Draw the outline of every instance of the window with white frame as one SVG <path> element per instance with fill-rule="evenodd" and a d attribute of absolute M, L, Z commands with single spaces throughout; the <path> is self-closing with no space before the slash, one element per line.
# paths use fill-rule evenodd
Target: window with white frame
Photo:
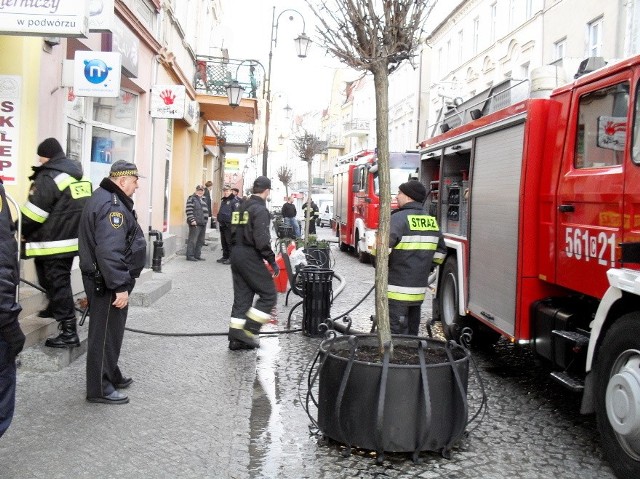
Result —
<path fill-rule="evenodd" d="M 566 37 L 559 40 L 554 43 L 554 54 L 553 59 L 555 60 L 559 60 L 564 58 L 566 54 Z"/>
<path fill-rule="evenodd" d="M 508 21 L 509 29 L 511 30 L 515 27 L 516 15 L 516 1 L 514 0 L 509 0 L 508 13 Z"/>
<path fill-rule="evenodd" d="M 463 59 L 464 39 L 464 33 L 461 29 L 458 33 L 458 63 L 462 63 Z"/>
<path fill-rule="evenodd" d="M 445 71 L 445 75 L 449 73 L 451 63 L 451 53 L 452 55 L 451 46 L 451 39 L 450 39 L 446 41 L 445 58 L 445 64 L 446 66 Z"/>
<path fill-rule="evenodd" d="M 480 22 L 479 17 L 475 17 L 473 20 L 473 54 L 477 54 L 479 47 L 480 24 Z"/>
<path fill-rule="evenodd" d="M 603 26 L 603 19 L 604 18 L 600 17 L 595 20 L 587 24 L 587 48 L 586 55 L 587 57 L 600 56 L 602 55 L 602 48 Z"/>
<path fill-rule="evenodd" d="M 530 19 L 532 17 L 533 13 L 533 0 L 525 0 L 525 16 L 526 20 Z"/>
<path fill-rule="evenodd" d="M 490 7 L 490 43 L 492 44 L 496 41 L 497 18 L 497 3 L 494 2 Z"/>
<path fill-rule="evenodd" d="M 445 69 L 443 63 L 444 62 L 443 49 L 441 46 L 438 50 L 438 62 L 436 67 L 437 69 L 438 76 L 441 77 L 444 75 Z"/>

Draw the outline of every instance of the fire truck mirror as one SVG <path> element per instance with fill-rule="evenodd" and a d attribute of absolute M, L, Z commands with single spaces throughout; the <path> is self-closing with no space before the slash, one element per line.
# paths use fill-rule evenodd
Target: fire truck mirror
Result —
<path fill-rule="evenodd" d="M 369 167 L 369 172 L 373 174 L 377 172 L 378 170 L 378 164 L 376 163 Z"/>

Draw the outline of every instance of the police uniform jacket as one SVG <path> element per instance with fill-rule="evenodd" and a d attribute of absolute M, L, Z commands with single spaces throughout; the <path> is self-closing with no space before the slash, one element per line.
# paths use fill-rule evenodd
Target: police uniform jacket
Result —
<path fill-rule="evenodd" d="M 389 246 L 391 250 L 389 257 L 388 290 L 388 299 L 402 301 L 408 304 L 421 304 L 424 299 L 428 284 L 428 277 L 432 264 L 441 264 L 445 257 L 446 247 L 435 217 L 428 215 L 419 202 L 410 202 L 391 213 Z"/>
<path fill-rule="evenodd" d="M 83 208 L 87 200 L 91 195 L 91 182 L 83 177 L 82 165 L 78 161 L 67 159 L 63 153 L 59 153 L 44 164 L 32 167 L 33 173 L 29 178 L 32 182 L 27 202 L 21 207 L 22 217 L 22 235 L 25 240 L 25 249 L 24 253 L 26 257 L 72 257 L 78 254 L 78 226 Z"/>
<path fill-rule="evenodd" d="M 0 179 L 0 330 L 4 327 L 18 322 L 18 316 L 21 310 L 20 306 L 16 301 L 16 290 L 19 280 L 17 250 L 17 243 L 14 234 L 14 228 L 6 198 L 4 188 Z"/>
<path fill-rule="evenodd" d="M 241 201 L 234 195 L 232 194 L 227 197 L 222 197 L 220 208 L 218 212 L 217 219 L 219 223 L 226 224 L 228 225 L 232 223 L 232 216 L 233 212 L 237 210 Z"/>
<path fill-rule="evenodd" d="M 252 195 L 249 199 L 243 202 L 238 211 L 234 212 L 232 223 L 235 229 L 234 239 L 236 245 L 250 246 L 256 249 L 260 254 L 264 260 L 271 264 L 275 263 L 275 254 L 271 248 L 270 225 L 270 215 L 264 199 L 256 195 Z"/>
<path fill-rule="evenodd" d="M 89 200 L 81 218 L 79 233 L 79 242 L 80 268 L 82 273 L 90 276 L 94 274 L 97 267 L 103 276 L 106 288 L 117 292 L 130 291 L 145 265 L 146 259 L 146 241 L 142 230 L 138 224 L 133 202 L 110 178 L 105 178 Z"/>

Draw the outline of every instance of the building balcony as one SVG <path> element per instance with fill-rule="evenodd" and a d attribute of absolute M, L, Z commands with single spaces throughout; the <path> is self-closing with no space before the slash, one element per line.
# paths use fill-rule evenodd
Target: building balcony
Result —
<path fill-rule="evenodd" d="M 343 136 L 331 134 L 326 136 L 327 148 L 328 149 L 343 149 L 345 145 L 345 141 Z"/>
<path fill-rule="evenodd" d="M 369 133 L 370 122 L 367 120 L 355 119 L 348 122 L 345 122 L 343 128 L 345 137 L 363 137 L 368 135 Z"/>
<path fill-rule="evenodd" d="M 224 140 L 225 151 L 228 153 L 247 153 L 252 143 L 253 135 L 253 125 L 245 123 L 222 122 L 220 137 Z"/>
<path fill-rule="evenodd" d="M 264 83 L 263 73 L 262 69 L 255 68 L 252 72 L 250 61 L 220 57 L 198 56 L 196 60 L 196 71 L 193 84 L 196 91 L 196 100 L 199 104 L 201 114 L 205 120 L 244 123 L 255 123 L 258 117 L 258 108 L 257 99 L 258 91 Z M 226 86 L 235 78 L 245 89 L 240 105 L 234 108 L 228 104 Z"/>

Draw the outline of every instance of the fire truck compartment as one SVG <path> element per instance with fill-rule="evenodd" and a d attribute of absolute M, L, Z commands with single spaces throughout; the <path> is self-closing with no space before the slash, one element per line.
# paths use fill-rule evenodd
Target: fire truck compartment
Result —
<path fill-rule="evenodd" d="M 518 271 L 519 197 L 521 184 L 523 143 L 525 127 L 523 122 L 510 127 L 483 135 L 476 139 L 473 162 L 473 187 L 470 193 L 471 211 L 470 234 L 473 239 L 469 245 L 469 284 L 474 285 L 469 291 L 468 309 L 477 317 L 484 318 L 508 334 L 514 335 L 515 329 L 517 275 Z"/>

